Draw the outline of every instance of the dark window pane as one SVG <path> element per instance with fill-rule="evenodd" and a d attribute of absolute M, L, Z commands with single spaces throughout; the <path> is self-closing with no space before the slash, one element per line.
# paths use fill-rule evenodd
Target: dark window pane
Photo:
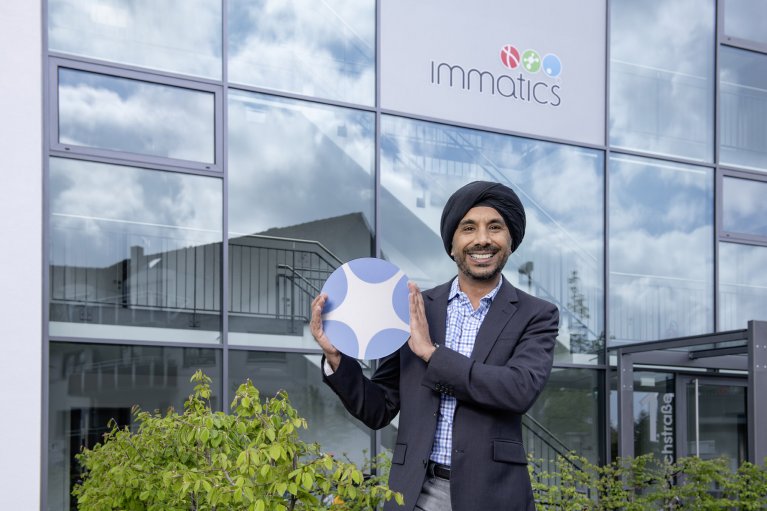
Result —
<path fill-rule="evenodd" d="M 676 458 L 675 438 L 678 433 L 675 423 L 676 396 L 675 391 L 675 379 L 674 374 L 638 371 L 634 373 L 634 425 L 633 423 L 635 443 L 634 447 L 635 455 L 653 454 L 657 459 L 673 462 Z"/>
<path fill-rule="evenodd" d="M 195 370 L 201 369 L 213 379 L 211 403 L 214 409 L 221 409 L 221 351 L 207 349 L 56 343 L 50 343 L 48 433 L 48 509 L 74 509 L 75 502 L 69 493 L 80 476 L 80 467 L 74 456 L 79 453 L 82 446 L 93 447 L 109 429 L 109 423 L 113 418 L 120 426 L 133 425 L 131 407 L 138 404 L 145 412 L 158 410 L 164 413 L 170 406 L 181 413 L 185 399 L 194 391 L 190 379 Z"/>
<path fill-rule="evenodd" d="M 516 191 L 526 208 L 527 228 L 523 243 L 508 261 L 504 274 L 515 287 L 555 303 L 559 308 L 561 317 L 557 359 L 587 363 L 595 362 L 603 334 L 603 259 L 603 155 L 597 151 L 389 116 L 382 117 L 380 217 L 382 253 L 423 288 L 430 288 L 455 276 L 457 267 L 445 252 L 439 231 L 441 212 L 449 196 L 461 186 L 475 180 L 497 181 L 508 185 Z"/>
<path fill-rule="evenodd" d="M 221 284 L 222 188 L 220 179 L 65 159 L 51 158 L 50 163 L 50 335 L 57 336 L 192 342 L 219 342 L 221 328 Z"/>
<path fill-rule="evenodd" d="M 619 342 L 652 340 L 704 333 L 713 331 L 713 182 L 711 169 L 668 163 L 647 159 L 616 155 L 611 159 L 609 203 L 610 220 L 610 298 L 611 340 Z"/>
<path fill-rule="evenodd" d="M 320 356 L 279 352 L 245 351 L 230 351 L 229 378 L 230 394 L 234 396 L 235 390 L 249 378 L 259 390 L 262 398 L 273 397 L 280 390 L 285 390 L 289 396 L 291 404 L 308 423 L 308 429 L 299 431 L 303 440 L 310 442 L 318 442 L 324 451 L 340 456 L 345 455 L 357 463 L 363 463 L 370 451 L 371 430 L 355 419 L 345 410 L 340 400 L 321 379 Z"/>
<path fill-rule="evenodd" d="M 352 2 L 333 0 L 323 1 L 303 0 L 288 2 L 268 2 L 264 0 L 230 0 L 228 4 L 229 14 L 229 65 L 228 72 L 230 81 L 256 86 L 275 89 L 312 96 L 370 105 L 374 103 L 375 83 L 375 2 L 371 0 L 359 0 Z"/>
<path fill-rule="evenodd" d="M 215 163 L 214 135 L 215 129 L 214 108 L 214 94 L 147 82 L 62 68 L 59 71 L 59 143 L 209 163 Z"/>
<path fill-rule="evenodd" d="M 166 0 L 159 2 L 151 0 L 48 0 L 48 37 L 50 50 L 161 70 L 210 78 L 222 78 L 222 9 L 220 0 Z"/>
<path fill-rule="evenodd" d="M 638 2 L 631 0 L 611 1 L 611 15 L 610 54 L 611 60 L 609 141 L 615 146 L 712 162 L 713 152 L 715 15 L 714 2 L 710 0 L 694 0 L 685 2 L 658 0 Z"/>
<path fill-rule="evenodd" d="M 573 451 L 586 458 L 592 463 L 599 463 L 602 458 L 600 443 L 601 420 L 599 416 L 599 380 L 601 373 L 595 370 L 554 368 L 548 382 L 541 395 L 523 420 L 523 430 L 526 449 L 535 458 L 542 459 L 544 464 L 552 463 L 543 467 L 544 471 L 554 469 L 553 463 L 559 455 L 563 455 Z"/>
<path fill-rule="evenodd" d="M 309 304 L 333 270 L 348 260 L 372 255 L 374 216 L 374 162 L 373 114 L 291 100 L 281 100 L 263 95 L 231 91 L 230 96 L 229 131 L 232 135 L 229 144 L 230 344 L 316 347 L 316 343 L 304 332 L 309 313 Z"/>

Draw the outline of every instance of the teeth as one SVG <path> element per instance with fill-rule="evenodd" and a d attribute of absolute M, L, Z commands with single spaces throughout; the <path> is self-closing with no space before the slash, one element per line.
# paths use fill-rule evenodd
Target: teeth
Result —
<path fill-rule="evenodd" d="M 471 257 L 475 259 L 488 259 L 492 257 L 492 254 L 471 254 Z"/>

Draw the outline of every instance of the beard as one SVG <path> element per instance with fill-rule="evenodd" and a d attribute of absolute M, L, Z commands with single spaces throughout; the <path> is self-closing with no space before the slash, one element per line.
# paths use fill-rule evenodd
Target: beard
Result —
<path fill-rule="evenodd" d="M 477 252 L 491 252 L 494 256 L 502 250 L 497 247 L 490 245 L 480 246 L 476 245 L 463 251 L 460 256 L 455 258 L 456 263 L 459 271 L 467 277 L 476 281 L 490 281 L 495 279 L 502 271 L 506 264 L 511 253 L 510 251 L 506 251 L 501 258 L 496 264 L 478 269 L 470 267 L 467 261 L 471 254 Z"/>

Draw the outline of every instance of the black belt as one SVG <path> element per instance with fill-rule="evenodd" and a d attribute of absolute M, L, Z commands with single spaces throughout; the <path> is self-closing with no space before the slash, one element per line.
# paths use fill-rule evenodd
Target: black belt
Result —
<path fill-rule="evenodd" d="M 427 468 L 427 472 L 429 476 L 435 476 L 442 479 L 449 480 L 451 471 L 450 466 L 441 464 L 431 461 L 429 461 Z"/>

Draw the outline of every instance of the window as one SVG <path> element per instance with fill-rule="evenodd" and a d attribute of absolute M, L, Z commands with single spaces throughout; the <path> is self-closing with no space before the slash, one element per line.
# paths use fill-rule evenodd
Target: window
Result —
<path fill-rule="evenodd" d="M 727 237 L 732 233 L 740 233 L 761 238 L 767 241 L 767 203 L 765 199 L 767 195 L 767 181 L 760 181 L 736 177 L 725 176 L 722 181 L 723 197 L 722 225 Z"/>
<path fill-rule="evenodd" d="M 615 154 L 610 161 L 609 226 L 610 287 L 609 292 L 611 339 L 618 342 L 655 340 L 711 332 L 713 327 L 713 174 L 711 169 Z"/>
<path fill-rule="evenodd" d="M 175 0 L 158 2 L 150 0 L 48 0 L 48 29 L 49 49 L 53 51 L 171 72 L 216 79 L 222 77 L 222 9 L 220 0 Z"/>
<path fill-rule="evenodd" d="M 80 467 L 75 457 L 83 446 L 92 448 L 110 428 L 110 421 L 115 420 L 119 426 L 134 426 L 131 408 L 137 404 L 145 411 L 159 411 L 163 413 L 172 407 L 181 414 L 185 400 L 194 390 L 190 378 L 199 368 L 213 380 L 211 402 L 213 409 L 222 409 L 221 396 L 221 355 L 219 350 L 210 349 L 86 344 L 51 343 L 48 388 L 49 398 L 48 421 L 48 510 L 75 509 L 76 502 L 70 493 L 80 476 Z"/>
<path fill-rule="evenodd" d="M 713 153 L 715 14 L 713 0 L 693 0 L 685 2 L 616 0 L 611 2 L 610 67 L 610 106 L 609 139 L 612 146 L 709 162 L 713 160 Z"/>
<path fill-rule="evenodd" d="M 229 96 L 229 188 L 230 344 L 316 348 L 316 344 L 306 330 L 309 314 L 309 305 L 333 270 L 348 260 L 372 256 L 374 233 L 374 117 L 372 113 L 271 97 L 261 94 L 232 91 Z"/>
<path fill-rule="evenodd" d="M 721 112 L 720 129 L 721 133 L 720 148 L 720 162 L 723 164 L 767 171 L 767 99 L 767 55 L 723 46 L 720 51 L 720 70 Z"/>
<path fill-rule="evenodd" d="M 151 82 L 135 78 L 143 75 L 128 73 L 128 77 L 121 77 L 95 72 L 103 68 L 91 67 L 87 70 L 72 69 L 63 66 L 54 68 L 58 81 L 55 102 L 59 123 L 52 123 L 54 148 L 71 152 L 87 152 L 91 154 L 189 166 L 207 170 L 220 169 L 220 158 L 216 157 L 217 94 L 209 86 L 207 90 L 194 90 L 174 84 Z"/>
<path fill-rule="evenodd" d="M 221 338 L 221 294 L 222 180 L 214 178 L 54 157 L 50 161 L 50 235 L 49 240 L 50 336 L 178 342 L 219 342 Z"/>
<path fill-rule="evenodd" d="M 719 246 L 719 330 L 745 329 L 749 320 L 767 320 L 767 310 L 764 305 L 767 301 L 767 274 L 764 270 L 764 263 L 767 258 L 767 247 L 721 242 Z"/>
<path fill-rule="evenodd" d="M 724 0 L 724 30 L 725 36 L 729 39 L 735 38 L 745 41 L 750 41 L 767 45 L 767 4 L 762 0 Z"/>
<path fill-rule="evenodd" d="M 304 441 L 320 443 L 324 451 L 332 453 L 337 456 L 347 456 L 361 465 L 369 455 L 371 433 L 369 428 L 351 416 L 345 409 L 342 403 L 329 387 L 321 381 L 320 355 L 258 351 L 242 351 L 230 350 L 229 375 L 230 395 L 234 396 L 237 388 L 249 378 L 258 389 L 262 399 L 273 397 L 279 390 L 287 391 L 292 406 L 298 411 L 299 415 L 307 420 L 308 429 L 298 431 Z"/>
<path fill-rule="evenodd" d="M 445 252 L 439 230 L 441 212 L 449 196 L 461 186 L 475 180 L 500 181 L 515 190 L 526 208 L 527 229 L 524 241 L 507 262 L 504 274 L 511 283 L 520 289 L 555 303 L 560 309 L 560 333 L 556 350 L 557 359 L 582 363 L 595 363 L 603 338 L 603 241 L 603 154 L 598 151 L 383 115 L 381 143 L 380 241 L 382 253 L 424 289 L 446 282 L 456 274 L 456 265 Z"/>
<path fill-rule="evenodd" d="M 323 1 L 303 0 L 288 2 L 268 2 L 264 0 L 230 0 L 228 4 L 229 56 L 229 79 L 236 83 L 285 91 L 305 95 L 373 106 L 375 90 L 375 2 L 370 0 L 349 2 L 334 0 Z"/>

